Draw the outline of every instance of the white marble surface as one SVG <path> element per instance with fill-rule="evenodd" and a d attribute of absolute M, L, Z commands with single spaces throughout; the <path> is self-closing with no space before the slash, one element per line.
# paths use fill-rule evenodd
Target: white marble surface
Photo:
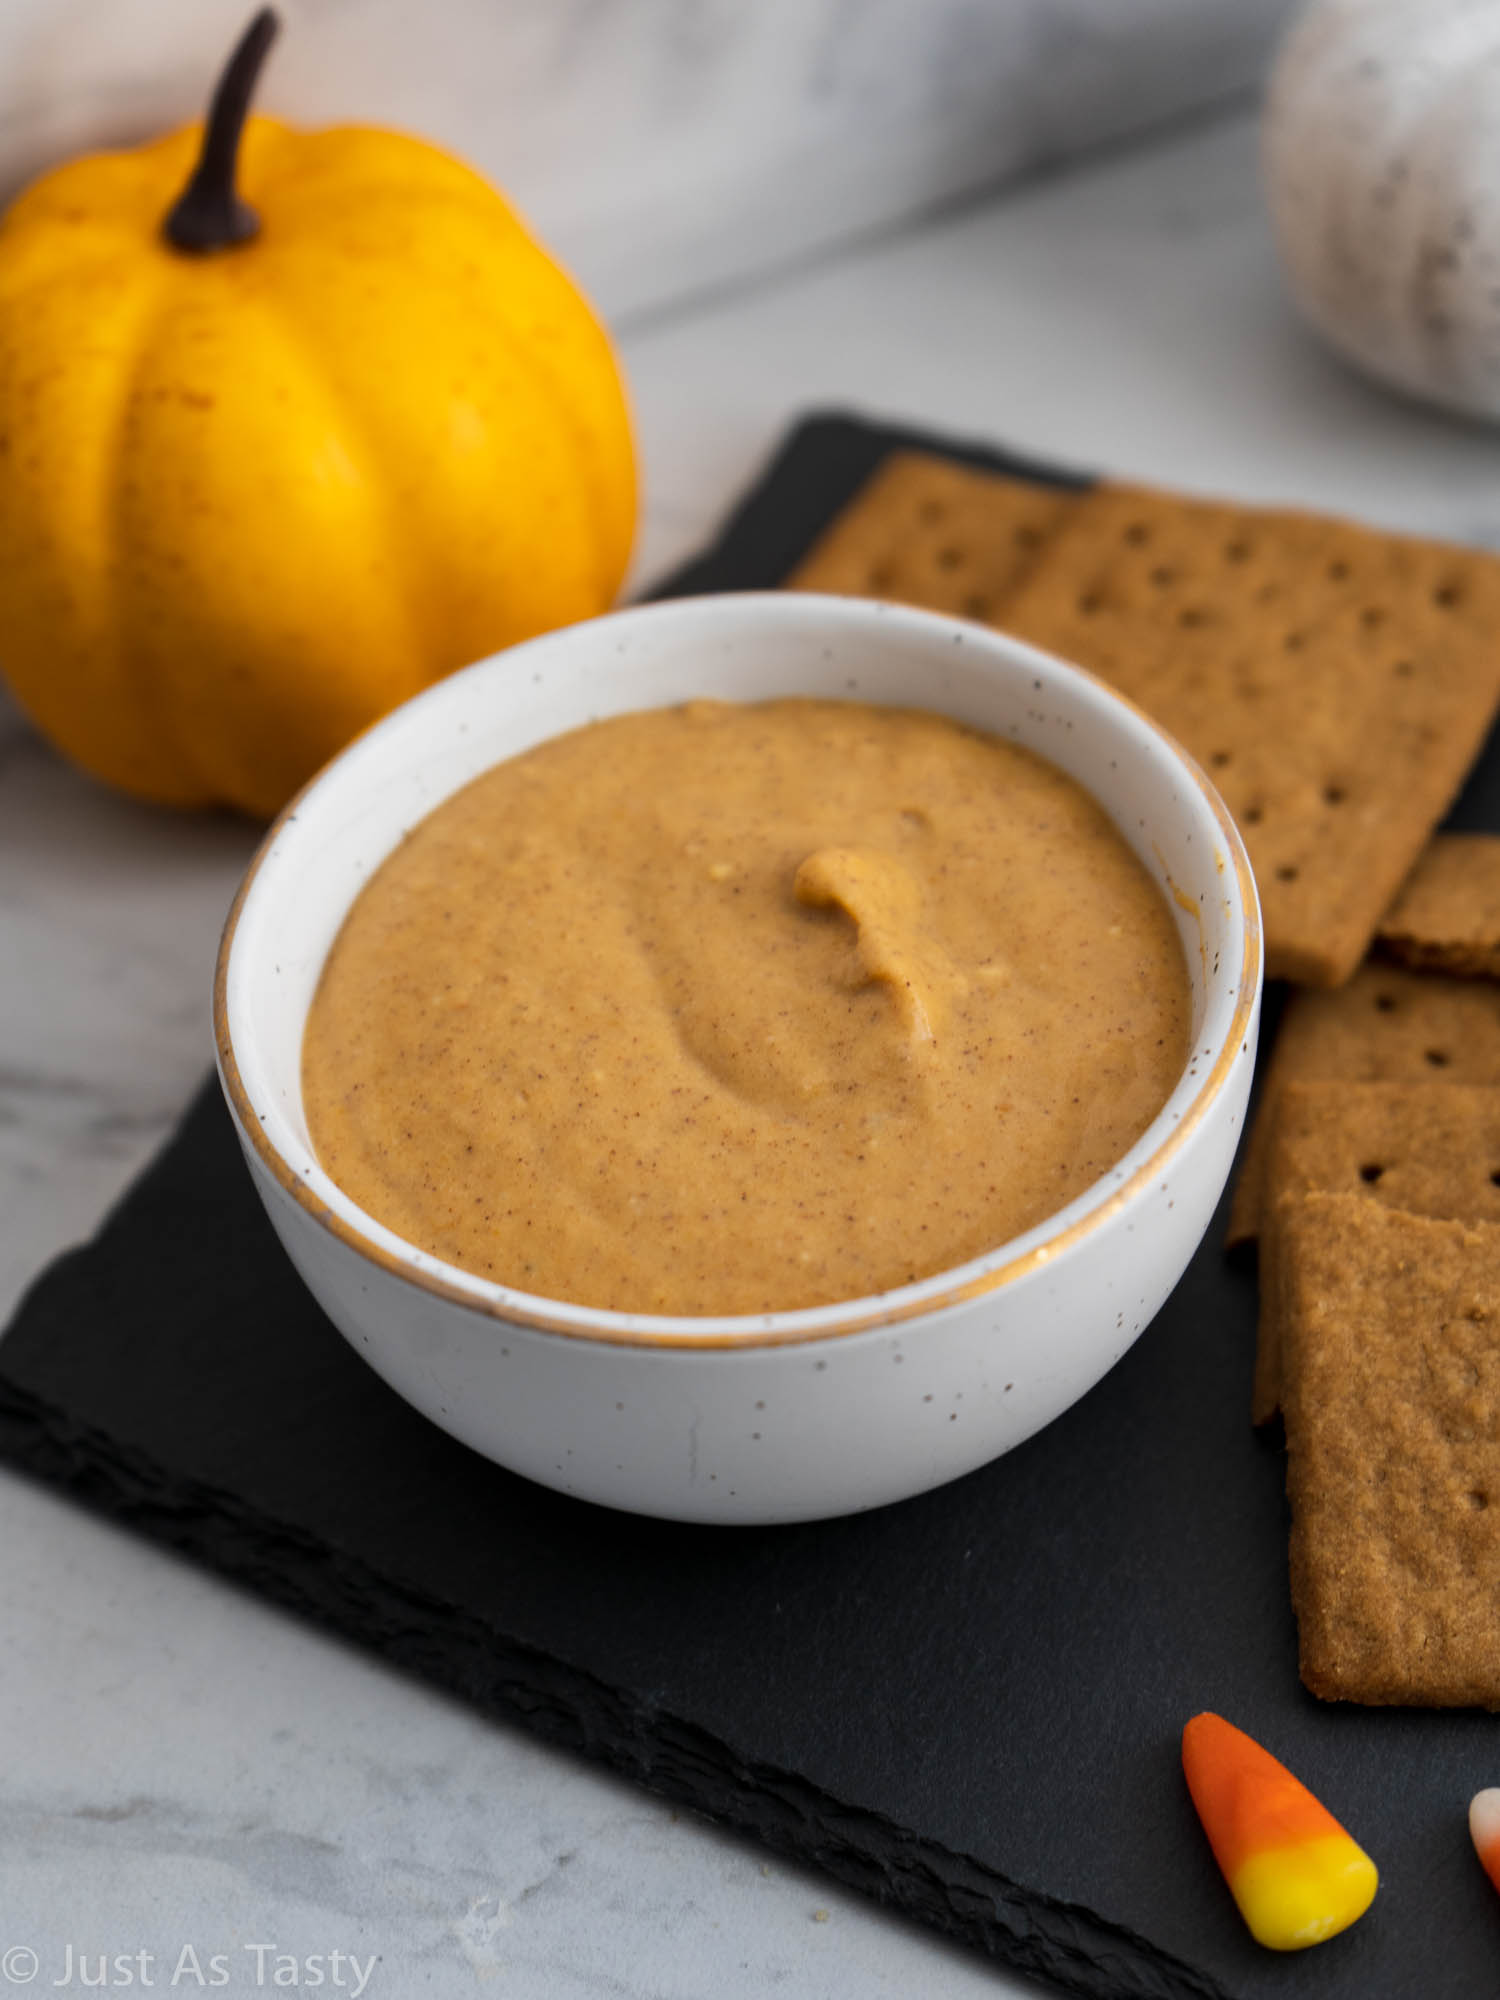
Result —
<path fill-rule="evenodd" d="M 377 1953 L 372 1994 L 491 1992 L 542 2000 L 701 1994 L 998 1995 L 1025 1991 L 984 1965 L 808 1876 L 376 1667 L 343 1647 L 6 1475 L 0 1478 L 0 1685 L 7 1757 L 0 1793 L 0 1947 L 32 1946 L 44 1961 L 36 1984 L 63 1974 L 65 1945 L 88 1952 L 226 1953 L 238 1992 L 255 1991 L 251 1942 L 292 1954 Z M 1258 197 L 1249 123 L 1239 119 L 1078 172 L 700 311 L 623 322 L 648 475 L 648 511 L 638 570 L 646 578 L 699 542 L 796 409 L 836 401 L 990 436 L 1062 458 L 1201 489 L 1305 501 L 1416 529 L 1500 545 L 1495 438 L 1379 396 L 1322 356 L 1282 304 Z M 208 1062 L 207 981 L 218 924 L 252 835 L 233 823 L 174 819 L 116 802 L 72 776 L 11 717 L 0 731 L 0 1295 L 7 1305 L 56 1246 L 83 1233 L 156 1145 Z"/>
<path fill-rule="evenodd" d="M 676 298 L 877 227 L 1046 159 L 1055 159 L 1252 87 L 1293 0 L 754 0 L 425 0 L 277 0 L 286 26 L 263 81 L 262 106 L 298 123 L 377 122 L 414 130 L 458 151 L 498 181 L 608 311 Z M 252 6 L 248 0 L 0 0 L 0 195 L 42 167 L 90 146 L 128 142 L 200 114 L 212 79 Z"/>

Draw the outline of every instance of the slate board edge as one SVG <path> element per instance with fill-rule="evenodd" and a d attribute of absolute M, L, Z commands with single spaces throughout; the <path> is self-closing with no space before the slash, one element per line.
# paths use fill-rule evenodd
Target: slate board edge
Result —
<path fill-rule="evenodd" d="M 706 1731 L 628 1696 L 557 1658 L 496 1633 L 470 1614 L 387 1579 L 354 1556 L 254 1508 L 233 1493 L 182 1480 L 150 1458 L 6 1378 L 0 1369 L 0 1457 L 23 1472 L 412 1672 L 558 1746 L 584 1754 L 661 1796 L 731 1827 L 1016 1970 L 1091 2000 L 1234 2000 L 1220 1982 L 1122 1926 L 1009 1880 L 970 1857 L 916 1836 L 881 1815 L 843 1803 L 791 1773 L 746 1760 Z M 1072 490 L 1088 486 L 1092 476 L 1029 460 L 977 440 L 950 438 L 832 410 L 808 415 L 783 439 L 708 549 L 652 589 L 653 598 L 778 586 L 836 514 L 892 452 L 910 449 Z M 423 1648 L 423 1630 L 442 1631 L 443 1646 Z"/>
<path fill-rule="evenodd" d="M 981 441 L 904 428 L 852 413 L 825 411 L 804 416 L 776 449 L 709 547 L 650 589 L 650 598 L 671 598 L 732 589 L 771 589 L 780 585 L 839 511 L 890 454 L 911 450 L 1065 490 L 1082 490 L 1095 483 L 1095 474 L 1039 462 Z"/>
<path fill-rule="evenodd" d="M 384 1577 L 352 1554 L 262 1512 L 233 1493 L 171 1475 L 153 1459 L 0 1376 L 0 1459 L 108 1517 L 350 1640 L 402 1669 L 548 1741 L 602 1763 L 644 1788 L 733 1828 L 1014 1969 L 1089 2000 L 1233 2000 L 1222 1985 L 1120 1926 L 1014 1883 L 969 1857 L 916 1837 L 881 1815 L 845 1804 L 791 1773 L 743 1759 L 725 1742 L 552 1656 L 494 1631 L 470 1613 Z M 441 1645 L 424 1646 L 427 1632 L 441 1633 Z"/>

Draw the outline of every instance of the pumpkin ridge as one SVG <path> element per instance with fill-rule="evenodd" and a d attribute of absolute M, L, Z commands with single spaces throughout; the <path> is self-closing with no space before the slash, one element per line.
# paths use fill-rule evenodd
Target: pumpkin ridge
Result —
<path fill-rule="evenodd" d="M 0 307 L 21 312 L 33 309 L 37 295 L 53 290 L 60 280 L 56 265 L 48 257 L 48 246 L 39 240 L 30 260 L 31 268 L 19 267 L 12 259 L 13 249 L 0 241 L 0 247 L 6 254 L 0 256 Z M 135 255 L 136 245 L 121 233 L 121 241 L 113 242 L 106 239 L 91 248 L 87 256 L 69 263 L 67 283 L 87 285 L 106 276 L 111 268 L 118 268 L 124 259 Z"/>
<path fill-rule="evenodd" d="M 402 612 L 402 653 L 410 662 L 421 658 L 416 636 L 421 621 L 413 600 L 409 569 L 402 559 L 410 525 L 398 518 L 387 486 L 372 459 L 361 412 L 350 403 L 345 384 L 336 370 L 337 356 L 322 356 L 293 314 L 278 308 L 274 316 L 283 336 L 335 416 L 341 445 L 358 470 L 376 528 L 380 566 L 400 597 Z M 417 673 L 406 695 L 417 693 L 427 680 Z M 363 727 L 379 718 L 373 713 Z"/>
<path fill-rule="evenodd" d="M 613 603 L 624 577 L 634 541 L 638 495 L 634 447 L 625 381 L 615 362 L 606 327 L 568 272 L 537 243 L 519 217 L 515 218 L 520 238 L 515 254 L 526 253 L 537 262 L 528 264 L 526 294 L 534 294 L 540 284 L 555 295 L 529 325 L 504 304 L 497 315 L 514 349 L 525 351 L 533 376 L 546 384 L 554 414 L 562 419 L 578 447 L 576 456 L 589 475 L 590 513 L 595 525 L 596 562 L 594 569 L 601 610 Z M 608 423 L 581 418 L 576 398 L 567 381 L 567 363 L 559 363 L 538 333 L 565 312 L 586 328 L 591 361 L 613 373 L 619 434 L 611 439 Z"/>
<path fill-rule="evenodd" d="M 357 411 L 352 412 L 333 369 L 337 357 L 323 357 L 292 314 L 258 278 L 253 291 L 242 287 L 233 307 L 242 339 L 258 317 L 263 339 L 273 338 L 285 364 L 299 373 L 301 388 L 325 418 L 322 435 L 355 475 L 349 489 L 357 494 L 360 543 L 352 557 L 346 541 L 347 520 L 338 524 L 330 550 L 310 540 L 306 545 L 329 555 L 329 583 L 335 597 L 345 597 L 348 570 L 374 550 L 374 568 L 388 586 L 379 606 L 379 630 L 385 645 L 384 660 L 377 660 L 368 628 L 362 637 L 352 631 L 334 643 L 334 653 L 363 659 L 363 670 L 399 659 L 401 685 L 392 689 L 388 670 L 382 695 L 371 702 L 359 676 L 309 675 L 299 707 L 299 736 L 318 747 L 303 769 L 302 779 L 353 735 L 424 684 L 410 664 L 421 657 L 400 559 L 401 536 L 384 483 L 370 457 Z M 200 714 L 189 758 L 213 798 L 267 816 L 284 803 L 287 787 L 266 785 L 260 770 L 266 745 L 256 734 L 256 712 L 263 704 L 251 687 L 248 712 L 229 702 Z M 275 666 L 289 671 L 300 654 L 317 655 L 321 635 L 314 631 L 310 642 L 291 640 Z M 280 523 L 287 532 L 307 534 L 308 524 L 294 518 Z M 291 614 L 305 613 L 309 606 L 293 597 L 286 607 Z M 222 664 L 193 661 L 191 673 Z"/>
<path fill-rule="evenodd" d="M 598 523 L 599 568 L 597 573 L 602 604 L 605 609 L 614 601 L 626 574 L 635 539 L 639 494 L 633 432 L 627 386 L 615 360 L 607 328 L 569 273 L 535 242 L 522 223 L 523 237 L 545 264 L 545 283 L 557 289 L 559 306 L 565 293 L 575 308 L 575 317 L 586 325 L 595 363 L 613 371 L 620 434 L 612 440 L 605 425 L 579 421 L 575 401 L 547 350 L 533 340 L 531 350 L 549 377 L 554 404 L 583 436 L 585 462 L 594 474 L 589 491 Z"/>
<path fill-rule="evenodd" d="M 613 602 L 627 565 L 635 522 L 636 488 L 627 418 L 623 438 L 627 468 L 623 478 L 606 422 L 581 419 L 565 367 L 553 367 L 529 328 L 497 294 L 508 279 L 518 299 L 534 293 L 540 283 L 556 294 L 554 313 L 588 324 L 589 362 L 615 372 L 617 390 L 622 393 L 606 331 L 569 277 L 533 236 L 515 210 L 478 173 L 422 140 L 409 141 L 438 172 L 431 183 L 386 170 L 349 179 L 335 143 L 351 136 L 382 155 L 389 135 L 374 127 L 334 126 L 303 137 L 327 157 L 309 177 L 305 154 L 278 147 L 268 155 L 262 142 L 254 173 L 248 160 L 241 187 L 263 220 L 262 256 L 288 260 L 309 256 L 326 269 L 329 237 L 348 218 L 368 229 L 370 250 L 391 234 L 401 236 L 404 264 L 425 267 L 437 288 L 452 287 L 455 258 L 426 255 L 435 210 L 477 238 L 473 266 L 483 277 L 464 286 L 470 311 L 483 311 L 491 338 L 506 350 L 511 364 L 545 399 L 555 422 L 565 431 L 587 503 L 596 609 Z M 338 248 L 353 272 L 367 249 L 364 241 L 343 239 Z M 391 231 L 392 212 L 412 218 L 406 231 Z M 497 250 L 508 269 L 499 281 L 493 276 Z M 365 218 L 379 217 L 379 230 Z"/>
<path fill-rule="evenodd" d="M 108 624 L 120 679 L 128 687 L 134 709 L 158 741 L 168 747 L 170 761 L 189 778 L 193 804 L 215 803 L 221 795 L 178 726 L 172 703 L 165 702 L 149 661 L 134 647 L 128 620 L 120 614 L 122 586 L 118 573 L 110 589 L 114 602 Z M 129 559 L 125 514 L 128 489 L 113 475 L 126 458 L 128 429 L 141 394 L 148 354 L 159 340 L 169 267 L 158 267 L 162 273 L 151 294 L 142 298 L 130 366 L 121 373 L 115 423 L 111 429 L 108 452 L 100 462 L 109 470 L 106 509 L 109 545 L 116 553 L 117 562 Z"/>
<path fill-rule="evenodd" d="M 615 599 L 628 566 L 634 534 L 619 535 L 610 490 L 613 484 L 603 439 L 597 438 L 589 427 L 580 422 L 564 385 L 535 346 L 516 341 L 518 350 L 524 347 L 534 379 L 545 385 L 556 418 L 574 441 L 575 455 L 583 467 L 594 546 L 593 572 L 601 611 L 608 609 Z M 622 510 L 634 529 L 634 489 L 632 477 L 630 496 Z"/>
<path fill-rule="evenodd" d="M 613 484 L 607 459 L 606 440 L 580 419 L 573 401 L 555 369 L 550 366 L 543 348 L 502 311 L 492 315 L 496 344 L 505 346 L 513 364 L 548 401 L 555 421 L 568 438 L 579 482 L 585 492 L 591 535 L 593 559 L 589 565 L 599 600 L 597 608 L 604 611 L 614 601 L 628 561 L 630 542 L 620 551 L 607 490 Z M 627 508 L 633 522 L 632 507 Z"/>
<path fill-rule="evenodd" d="M 611 602 L 625 564 L 605 494 L 616 483 L 609 475 L 607 437 L 579 421 L 566 390 L 538 361 L 536 344 L 516 321 L 503 295 L 506 279 L 494 280 L 477 261 L 487 276 L 463 282 L 463 314 L 477 334 L 471 343 L 491 357 L 488 374 L 524 385 L 525 394 L 514 400 L 548 410 L 547 428 L 564 446 L 570 468 L 568 483 L 583 508 L 587 550 L 584 564 L 591 600 L 571 615 L 591 615 Z M 306 304 L 314 311 L 332 266 L 326 250 L 315 254 L 311 243 L 284 243 L 279 246 L 285 276 L 296 272 L 309 278 Z M 420 290 L 423 270 L 431 278 L 427 288 L 436 298 L 452 295 L 455 274 L 450 262 L 425 256 L 416 244 L 411 255 L 402 257 L 406 280 Z M 460 646 L 442 669 L 446 672 L 542 629 L 533 619 L 496 633 L 478 648 Z M 403 520 L 399 541 L 409 544 L 415 539 L 427 550 L 426 568 L 442 572 L 448 561 L 444 542 L 427 539 L 431 526 L 419 513 Z M 505 248 L 505 268 L 518 259 L 514 282 L 518 294 L 532 282 L 536 252 L 520 232 Z M 340 253 L 351 283 L 356 282 L 363 259 L 359 247 L 344 245 Z M 330 395 L 347 400 L 347 386 L 343 380 L 328 383 Z M 590 317 L 601 356 L 608 359 L 604 336 Z"/>
<path fill-rule="evenodd" d="M 17 197 L 0 217 L 0 302 L 20 301 L 32 288 L 74 284 L 95 274 L 101 261 L 120 264 L 125 283 L 143 262 L 165 268 L 167 259 L 150 254 L 157 248 L 149 236 L 143 241 L 143 224 L 153 216 L 156 177 L 143 171 L 134 155 L 122 152 L 88 156 L 57 168 Z M 92 174 L 80 170 L 102 168 L 106 184 L 102 197 Z M 59 239 L 59 223 L 66 223 L 66 236 Z"/>
<path fill-rule="evenodd" d="M 121 367 L 86 427 L 68 438 L 65 450 L 87 440 L 89 458 L 78 479 L 65 488 L 61 509 L 50 477 L 46 482 L 51 504 L 34 510 L 44 523 L 47 548 L 26 580 L 40 589 L 25 617 L 50 623 L 46 601 L 55 573 L 65 573 L 67 596 L 85 602 L 82 687 L 49 654 L 42 673 L 32 674 L 30 657 L 5 659 L 5 676 L 16 698 L 49 737 L 86 768 L 136 796 L 184 807 L 210 802 L 190 764 L 181 757 L 173 731 L 161 726 L 156 703 L 130 660 L 118 611 L 118 577 L 109 558 L 117 546 L 112 498 L 134 369 Z M 140 354 L 155 301 L 153 280 L 140 285 L 125 281 L 110 288 L 111 303 L 122 318 L 110 352 L 119 358 Z M 58 351 L 99 339 L 98 324 L 71 324 L 78 295 L 71 283 L 61 292 L 65 310 Z M 57 446 L 49 426 L 40 445 L 44 454 Z M 37 285 L 38 291 L 56 293 L 58 286 Z"/>

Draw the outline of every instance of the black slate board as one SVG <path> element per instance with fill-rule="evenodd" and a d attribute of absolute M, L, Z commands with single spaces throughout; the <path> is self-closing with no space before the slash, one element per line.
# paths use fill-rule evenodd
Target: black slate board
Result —
<path fill-rule="evenodd" d="M 215 1089 L 207 1084 L 175 1137 L 92 1241 L 39 1279 L 0 1348 L 0 1454 L 113 1516 L 318 1619 L 417 1673 L 737 1827 L 1072 1993 L 1105 1996 L 1479 1996 L 1500 1986 L 1500 1904 L 1472 1858 L 1464 1818 L 1471 1793 L 1500 1779 L 1500 1718 L 1323 1707 L 1300 1690 L 1286 1583 L 1282 1455 L 1247 1425 L 1255 1288 L 1209 1238 L 1158 1320 L 1095 1392 L 1022 1449 L 933 1495 L 847 1521 L 772 1530 L 699 1530 L 613 1514 L 554 1495 L 494 1468 L 415 1416 L 355 1358 L 303 1291 L 262 1217 Z M 1376 1856 L 1384 1881 L 1373 1911 L 1345 1937 L 1290 1959 L 1261 1952 L 1242 1929 L 1187 1803 L 1177 1761 L 1181 1723 L 1202 1707 L 1217 1708 L 1261 1739 L 1306 1779 Z M 1002 455 L 838 417 L 799 428 L 711 552 L 674 582 L 676 592 L 774 584 L 889 449 L 910 443 L 1013 469 Z M 1500 826 L 1500 758 L 1492 746 L 1459 806 L 1459 824 Z"/>

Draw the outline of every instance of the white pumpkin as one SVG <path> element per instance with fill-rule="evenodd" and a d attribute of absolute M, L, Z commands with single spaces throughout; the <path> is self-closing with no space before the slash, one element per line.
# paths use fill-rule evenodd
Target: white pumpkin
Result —
<path fill-rule="evenodd" d="M 1291 291 L 1305 313 L 1337 349 L 1387 382 L 1465 411 L 1500 417 L 1500 0 L 1314 0 L 1296 20 L 1277 54 L 1264 113 L 1264 165 L 1272 218 Z"/>

